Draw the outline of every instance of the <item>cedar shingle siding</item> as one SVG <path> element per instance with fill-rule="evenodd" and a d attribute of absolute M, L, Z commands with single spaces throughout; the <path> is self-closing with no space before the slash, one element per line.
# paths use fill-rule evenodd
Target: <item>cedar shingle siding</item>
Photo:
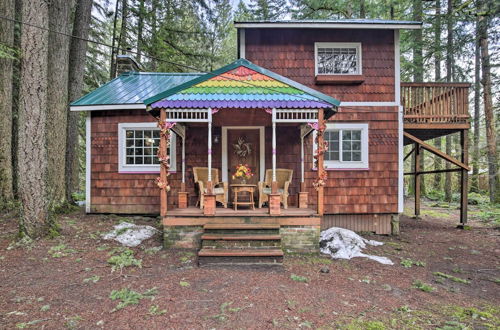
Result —
<path fill-rule="evenodd" d="M 246 59 L 254 63 L 335 98 L 344 102 L 378 101 L 389 102 L 394 101 L 394 30 L 332 30 L 310 29 L 245 29 L 246 49 Z M 362 72 L 365 79 L 364 83 L 352 86 L 332 85 L 315 85 L 315 71 L 314 42 L 343 42 L 347 43 L 362 42 Z"/>
<path fill-rule="evenodd" d="M 345 102 L 395 102 L 394 86 L 395 82 L 394 49 L 394 32 L 390 30 L 337 30 L 303 29 L 245 29 L 245 48 L 246 58 L 252 62 Z M 325 213 L 336 214 L 397 213 L 398 209 L 398 107 L 340 107 L 339 113 L 331 118 L 331 122 L 356 122 L 369 124 L 369 170 L 328 170 L 328 180 L 325 191 Z M 358 85 L 319 85 L 315 83 L 314 42 L 362 42 L 362 70 L 364 82 Z M 317 173 L 310 170 L 312 162 L 312 139 L 308 138 L 306 142 L 306 186 L 310 187 Z M 285 147 L 288 153 L 296 155 L 297 162 L 300 158 L 300 151 L 298 145 Z M 316 193 L 311 188 L 309 197 L 311 206 L 316 204 Z M 296 163 L 295 173 L 299 174 L 300 164 Z"/>

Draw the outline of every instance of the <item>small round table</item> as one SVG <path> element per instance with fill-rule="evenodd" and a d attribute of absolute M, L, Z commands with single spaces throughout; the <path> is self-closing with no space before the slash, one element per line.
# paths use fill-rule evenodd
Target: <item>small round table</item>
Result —
<path fill-rule="evenodd" d="M 256 209 L 255 208 L 254 193 L 257 186 L 252 184 L 230 184 L 231 189 L 233 190 L 234 196 L 233 200 L 234 210 L 237 210 L 238 205 L 248 205 L 252 207 L 252 210 Z M 249 197 L 246 201 L 240 201 L 239 202 L 238 197 L 242 198 L 241 193 L 248 193 Z"/>

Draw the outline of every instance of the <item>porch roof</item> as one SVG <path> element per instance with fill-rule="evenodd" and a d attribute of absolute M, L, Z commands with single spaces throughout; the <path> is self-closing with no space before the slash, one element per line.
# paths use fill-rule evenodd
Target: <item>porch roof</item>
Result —
<path fill-rule="evenodd" d="M 144 101 L 150 111 L 162 108 L 274 108 L 289 109 L 312 108 L 324 108 L 333 114 L 340 102 L 336 99 L 252 63 L 244 59 L 240 59 L 230 64 L 212 72 L 165 91 Z"/>

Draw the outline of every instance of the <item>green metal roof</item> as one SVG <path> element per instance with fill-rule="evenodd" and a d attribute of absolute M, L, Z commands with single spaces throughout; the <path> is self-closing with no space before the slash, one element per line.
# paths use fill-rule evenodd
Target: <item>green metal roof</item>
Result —
<path fill-rule="evenodd" d="M 110 105 L 131 105 L 136 104 L 144 106 L 144 100 L 151 97 L 203 75 L 200 73 L 158 73 L 136 72 L 128 72 L 123 74 L 103 85 L 70 104 L 70 106 L 87 106 Z"/>

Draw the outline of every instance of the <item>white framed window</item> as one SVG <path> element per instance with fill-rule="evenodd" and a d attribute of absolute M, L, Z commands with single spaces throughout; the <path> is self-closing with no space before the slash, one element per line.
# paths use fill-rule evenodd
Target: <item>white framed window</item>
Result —
<path fill-rule="evenodd" d="M 118 124 L 118 155 L 119 159 L 118 164 L 120 173 L 133 172 L 153 172 L 155 173 L 160 171 L 160 166 L 157 154 L 160 143 L 160 133 L 156 123 L 146 122 L 148 123 L 122 123 Z M 176 154 L 175 150 L 176 142 L 176 134 L 171 133 L 171 141 L 169 153 L 170 157 L 170 171 L 176 171 Z"/>
<path fill-rule="evenodd" d="M 362 123 L 326 123 L 327 127 L 324 134 L 324 140 L 328 142 L 328 149 L 324 155 L 324 163 L 327 169 L 369 169 L 368 156 L 369 158 L 368 124 Z M 316 145 L 314 142 L 314 154 L 316 151 Z M 316 134 L 313 135 L 315 140 Z"/>
<path fill-rule="evenodd" d="M 329 43 L 317 42 L 315 45 L 315 75 L 362 75 L 362 60 L 361 43 Z"/>

